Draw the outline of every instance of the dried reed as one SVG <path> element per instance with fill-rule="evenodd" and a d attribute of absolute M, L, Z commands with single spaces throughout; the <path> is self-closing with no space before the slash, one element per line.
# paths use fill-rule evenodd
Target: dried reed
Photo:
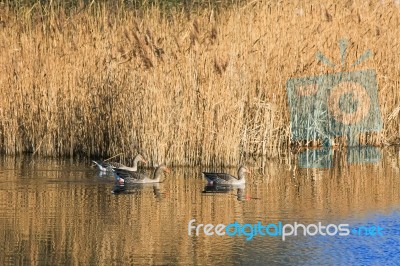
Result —
<path fill-rule="evenodd" d="M 336 62 L 341 62 L 337 43 L 340 38 L 349 38 L 348 62 L 352 62 L 367 49 L 374 51 L 374 58 L 363 63 L 358 69 L 372 68 L 377 70 L 382 115 L 384 119 L 384 131 L 366 139 L 367 143 L 399 143 L 400 132 L 398 111 L 399 101 L 399 31 L 400 7 L 392 2 L 348 1 L 344 3 L 326 2 L 311 1 L 280 4 L 273 1 L 253 1 L 218 11 L 207 8 L 188 14 L 187 10 L 166 12 L 154 6 L 140 11 L 122 6 L 112 7 L 94 1 L 89 5 L 71 10 L 60 4 L 41 5 L 39 1 L 34 4 L 13 8 L 4 3 L 0 8 L 0 62 L 3 67 L 0 73 L 0 148 L 3 153 L 12 154 L 30 152 L 46 156 L 108 156 L 123 152 L 127 159 L 140 152 L 150 160 L 178 165 L 215 164 L 222 165 L 236 165 L 247 154 L 260 154 L 274 157 L 287 149 L 290 143 L 289 116 L 285 84 L 289 78 L 335 72 L 314 60 L 317 49 Z"/>

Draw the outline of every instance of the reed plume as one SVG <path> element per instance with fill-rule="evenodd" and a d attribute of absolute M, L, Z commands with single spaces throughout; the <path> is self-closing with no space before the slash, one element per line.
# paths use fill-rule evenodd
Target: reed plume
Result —
<path fill-rule="evenodd" d="M 317 49 L 336 62 L 341 62 L 336 42 L 343 37 L 349 39 L 348 61 L 353 62 L 367 49 L 374 51 L 374 58 L 348 70 L 374 68 L 378 74 L 379 97 L 384 125 L 382 133 L 365 136 L 366 142 L 374 144 L 398 143 L 400 134 L 398 110 L 400 61 L 397 22 L 400 17 L 399 6 L 392 2 L 363 3 L 355 1 L 340 3 L 329 1 L 323 5 L 316 1 L 310 0 L 305 2 L 280 4 L 270 1 L 254 1 L 231 5 L 223 9 L 204 8 L 188 14 L 187 9 L 164 10 L 156 6 L 141 9 L 95 2 L 75 8 L 56 2 L 45 5 L 40 2 L 16 7 L 7 2 L 0 7 L 0 62 L 3 67 L 0 73 L 0 150 L 6 154 L 33 153 L 45 156 L 109 156 L 123 152 L 126 158 L 133 157 L 137 152 L 145 153 L 149 160 L 179 165 L 215 164 L 222 165 L 235 165 L 246 155 L 264 155 L 275 158 L 288 148 L 291 142 L 290 137 L 289 115 L 285 84 L 289 78 L 337 72 L 337 69 L 328 69 L 314 59 Z"/>

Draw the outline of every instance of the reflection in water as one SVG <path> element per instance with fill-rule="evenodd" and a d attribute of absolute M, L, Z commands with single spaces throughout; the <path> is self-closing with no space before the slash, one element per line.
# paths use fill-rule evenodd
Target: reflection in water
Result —
<path fill-rule="evenodd" d="M 332 156 L 333 150 L 329 147 L 330 148 L 312 149 L 308 149 L 299 153 L 299 167 L 304 168 L 331 168 L 332 166 Z"/>
<path fill-rule="evenodd" d="M 348 148 L 347 157 L 348 162 L 354 164 L 359 163 L 357 164 L 368 163 L 378 163 L 381 159 L 381 152 L 379 148 L 371 146 L 361 146 L 357 147 L 350 147 Z"/>
<path fill-rule="evenodd" d="M 298 154 L 299 168 L 329 168 L 333 167 L 334 154 L 334 150 L 330 147 L 325 147 L 318 149 L 308 149 L 303 151 Z M 381 159 L 381 151 L 379 148 L 371 146 L 358 146 L 356 147 L 347 147 L 347 160 L 348 164 L 378 163 Z M 343 152 L 336 151 L 336 153 L 339 153 L 339 158 Z"/>
<path fill-rule="evenodd" d="M 245 190 L 245 186 L 244 184 L 240 185 L 230 185 L 220 184 L 214 183 L 216 184 L 209 185 L 209 184 L 204 187 L 203 193 L 213 193 L 211 194 L 218 193 L 228 193 L 234 195 L 231 193 L 236 192 L 236 196 L 238 201 L 241 201 L 246 200 Z"/>
<path fill-rule="evenodd" d="M 176 168 L 166 181 L 156 186 L 126 186 L 127 193 L 113 194 L 114 184 L 112 178 L 100 178 L 88 162 L 79 162 L 47 160 L 32 160 L 28 158 L 0 157 L 0 238 L 4 240 L 0 250 L 0 265 L 19 264 L 75 264 L 79 265 L 102 264 L 163 264 L 252 264 L 267 262 L 286 264 L 314 264 L 324 262 L 330 264 L 344 264 L 355 261 L 350 258 L 364 258 L 364 264 L 381 264 L 386 253 L 393 259 L 400 255 L 392 251 L 398 246 L 400 238 L 396 234 L 400 207 L 399 154 L 396 149 L 383 150 L 380 162 L 365 164 L 349 164 L 347 153 L 336 153 L 332 158 L 332 167 L 327 169 L 298 168 L 298 161 L 291 156 L 283 157 L 284 162 L 267 161 L 264 169 L 258 169 L 262 175 L 254 174 L 248 177 L 245 189 L 237 188 L 226 189 L 226 193 L 208 192 L 214 188 L 205 188 L 201 169 Z M 197 223 L 228 224 L 236 221 L 240 223 L 272 222 L 333 223 L 346 223 L 355 224 L 378 223 L 384 228 L 384 232 L 395 232 L 380 238 L 364 237 L 335 239 L 315 237 L 293 237 L 284 242 L 278 238 L 257 236 L 249 242 L 240 237 L 192 235 L 188 236 L 188 222 L 195 218 Z M 237 200 L 242 198 L 259 200 Z"/>
<path fill-rule="evenodd" d="M 160 191 L 160 183 L 156 183 L 134 184 L 120 184 L 116 182 L 115 183 L 113 189 L 111 192 L 114 194 L 131 194 L 139 192 L 142 190 L 147 189 L 151 189 L 153 192 L 155 198 L 159 199 L 163 196 L 162 195 Z"/>

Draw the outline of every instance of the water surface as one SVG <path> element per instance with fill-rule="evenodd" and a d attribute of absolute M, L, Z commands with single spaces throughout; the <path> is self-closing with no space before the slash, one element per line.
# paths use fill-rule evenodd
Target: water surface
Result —
<path fill-rule="evenodd" d="M 201 176 L 201 170 L 215 170 L 211 168 L 175 168 L 167 177 L 166 181 L 158 185 L 128 187 L 125 193 L 115 194 L 111 192 L 114 186 L 112 177 L 99 175 L 88 161 L 55 160 L 26 157 L 1 157 L 0 162 L 0 265 L 24 264 L 39 265 L 73 264 L 78 265 L 121 265 L 125 264 L 146 265 L 196 264 L 201 265 L 222 264 L 247 265 L 282 264 L 286 265 L 389 264 L 400 264 L 400 233 L 399 229 L 400 211 L 399 153 L 396 148 L 381 150 L 379 159 L 364 163 L 350 163 L 346 154 L 334 152 L 328 168 L 305 168 L 300 155 L 291 155 L 275 161 L 256 160 L 252 175 L 248 177 L 246 187 L 214 192 L 205 189 L 205 182 Z M 380 225 L 383 229 L 383 236 L 304 236 L 288 237 L 284 242 L 280 237 L 256 236 L 248 242 L 243 236 L 188 236 L 188 221 L 195 218 L 197 223 L 209 224 L 252 223 L 313 223 L 334 224 L 347 223 L 353 227 L 365 225 Z M 227 167 L 226 172 L 235 173 L 235 169 Z"/>

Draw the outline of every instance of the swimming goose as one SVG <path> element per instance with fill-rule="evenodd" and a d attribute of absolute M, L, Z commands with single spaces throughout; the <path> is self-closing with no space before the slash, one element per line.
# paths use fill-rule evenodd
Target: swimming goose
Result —
<path fill-rule="evenodd" d="M 147 163 L 147 162 L 141 154 L 138 154 L 134 159 L 132 167 L 129 167 L 120 163 L 114 162 L 101 162 L 93 161 L 96 165 L 99 168 L 100 172 L 110 172 L 112 168 L 117 169 L 121 169 L 129 171 L 136 172 L 137 171 L 137 167 L 139 162 Z"/>
<path fill-rule="evenodd" d="M 161 180 L 161 176 L 163 172 L 169 173 L 170 171 L 171 170 L 164 165 L 161 165 L 157 167 L 152 176 L 149 176 L 143 173 L 134 172 L 119 168 L 117 168 L 113 169 L 116 178 L 120 178 L 124 180 L 126 184 L 127 183 L 135 184 L 152 183 L 158 183 L 162 182 Z"/>
<path fill-rule="evenodd" d="M 204 176 L 207 180 L 209 185 L 217 184 L 221 184 L 240 185 L 245 184 L 245 173 L 252 173 L 246 167 L 242 166 L 240 166 L 238 170 L 238 177 L 236 177 L 226 173 L 221 173 L 203 172 Z"/>

